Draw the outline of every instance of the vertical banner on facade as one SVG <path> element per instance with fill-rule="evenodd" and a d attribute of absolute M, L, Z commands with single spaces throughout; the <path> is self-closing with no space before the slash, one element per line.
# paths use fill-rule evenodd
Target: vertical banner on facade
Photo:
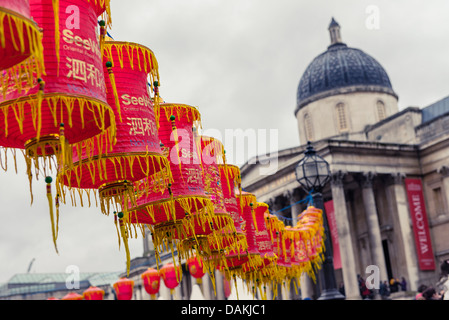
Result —
<path fill-rule="evenodd" d="M 435 270 L 435 265 L 434 256 L 432 248 L 424 199 L 422 184 L 420 179 L 405 179 L 406 188 L 413 228 L 418 259 L 419 268 L 422 270 Z"/>
<path fill-rule="evenodd" d="M 329 229 L 331 236 L 333 252 L 333 259 L 334 269 L 337 270 L 342 268 L 340 252 L 337 226 L 336 222 L 334 209 L 333 200 L 331 200 L 324 203 L 324 205 L 327 218 L 328 221 Z"/>

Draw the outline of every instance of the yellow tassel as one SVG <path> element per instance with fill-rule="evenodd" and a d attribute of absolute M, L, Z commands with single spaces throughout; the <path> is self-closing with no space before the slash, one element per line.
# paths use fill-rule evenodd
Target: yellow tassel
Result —
<path fill-rule="evenodd" d="M 45 180 L 47 184 L 46 188 L 47 190 L 47 197 L 49 205 L 50 215 L 52 232 L 53 240 L 56 252 L 59 254 L 57 247 L 56 241 L 57 237 L 55 225 L 54 216 L 53 205 L 53 201 L 51 191 L 51 186 L 52 178 L 49 176 L 47 176 Z"/>
<path fill-rule="evenodd" d="M 39 140 L 42 124 L 41 114 L 43 97 L 44 95 L 45 83 L 40 77 L 38 80 L 39 86 L 39 90 L 37 96 L 37 128 L 36 137 L 38 141 L 40 141 Z"/>
<path fill-rule="evenodd" d="M 60 56 L 59 52 L 60 48 L 60 44 L 59 27 L 59 0 L 52 0 L 53 6 L 54 15 L 55 29 L 55 48 L 57 60 L 58 61 L 57 74 L 59 77 L 59 72 Z"/>
<path fill-rule="evenodd" d="M 108 71 L 109 77 L 113 91 L 114 96 L 115 100 L 115 103 L 119 117 L 121 123 L 122 122 L 121 111 L 119 99 L 116 87 L 115 77 L 112 68 L 112 62 L 108 61 L 107 60 L 106 65 Z"/>
<path fill-rule="evenodd" d="M 128 243 L 128 235 L 123 219 L 123 212 L 119 212 L 118 215 L 120 228 L 121 236 L 122 237 L 126 253 L 127 263 L 126 261 L 127 272 L 127 276 L 129 276 L 130 266 L 130 255 Z"/>
<path fill-rule="evenodd" d="M 174 140 L 177 154 L 179 169 L 182 177 L 182 169 L 181 160 L 179 154 L 180 153 L 179 146 L 179 139 L 175 122 L 176 117 L 173 115 L 171 115 L 169 119 L 171 120 L 173 136 Z"/>
<path fill-rule="evenodd" d="M 102 56 L 103 56 L 104 48 L 106 33 L 106 24 L 104 20 L 100 20 L 102 21 L 99 21 L 100 31 L 100 51 Z"/>

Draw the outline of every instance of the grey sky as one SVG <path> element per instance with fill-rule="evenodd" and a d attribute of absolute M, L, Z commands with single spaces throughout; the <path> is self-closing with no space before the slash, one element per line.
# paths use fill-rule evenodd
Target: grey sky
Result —
<path fill-rule="evenodd" d="M 449 95 L 449 2 L 445 0 L 377 0 L 339 0 L 280 0 L 276 1 L 260 0 L 133 0 L 129 1 L 111 0 L 113 28 L 109 32 L 117 40 L 137 42 L 153 50 L 158 61 L 161 80 L 161 96 L 168 102 L 182 103 L 199 107 L 204 130 L 217 130 L 224 138 L 225 130 L 245 129 L 278 129 L 278 149 L 293 147 L 299 144 L 296 121 L 294 115 L 297 85 L 307 65 L 329 45 L 328 25 L 333 16 L 340 24 L 343 40 L 349 46 L 361 49 L 378 60 L 388 73 L 394 89 L 399 96 L 400 109 L 413 105 L 423 107 Z M 60 255 L 56 254 L 53 248 L 44 181 L 34 182 L 35 203 L 30 207 L 28 184 L 21 161 L 18 175 L 10 168 L 7 173 L 0 172 L 0 198 L 2 217 L 0 236 L 0 282 L 6 281 L 16 273 L 26 272 L 30 261 L 36 257 L 31 272 L 64 272 L 67 265 L 77 265 L 81 272 L 95 272 L 124 270 L 125 254 L 123 249 L 119 251 L 113 217 L 101 215 L 99 208 L 61 207 L 58 244 Z M 130 239 L 131 257 L 142 255 L 142 240 L 139 234 L 139 239 Z M 366 24 L 372 13 L 372 6 L 379 12 L 378 28 L 369 28 Z M 259 153 L 257 149 L 244 151 L 244 160 Z M 237 158 L 232 148 L 228 152 L 231 162 Z M 225 146 L 231 141 L 223 141 Z"/>

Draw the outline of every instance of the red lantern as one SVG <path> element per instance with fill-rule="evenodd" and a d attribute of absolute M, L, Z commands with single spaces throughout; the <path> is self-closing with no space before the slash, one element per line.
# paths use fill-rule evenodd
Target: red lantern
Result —
<path fill-rule="evenodd" d="M 187 264 L 190 274 L 195 278 L 197 283 L 200 284 L 202 283 L 202 278 L 205 274 L 204 269 L 204 265 L 202 261 L 197 256 L 193 256 L 188 259 L 187 260 Z"/>
<path fill-rule="evenodd" d="M 170 161 L 170 168 L 173 178 L 173 183 L 163 192 L 146 192 L 155 189 L 159 183 L 159 177 L 152 177 L 141 180 L 134 185 L 137 192 L 137 205 L 129 208 L 129 218 L 132 223 L 147 224 L 151 232 L 156 254 L 164 251 L 163 243 L 167 241 L 173 250 L 173 242 L 180 238 L 186 237 L 184 225 L 192 219 L 201 221 L 207 225 L 212 221 L 210 217 L 213 213 L 214 207 L 212 202 L 204 191 L 201 168 L 192 130 L 198 128 L 201 119 L 200 114 L 196 108 L 186 105 L 161 103 L 156 114 L 159 121 L 159 134 L 164 152 Z M 190 249 L 178 245 L 177 250 L 182 257 L 189 254 Z"/>
<path fill-rule="evenodd" d="M 73 149 L 73 167 L 61 172 L 65 184 L 70 188 L 75 187 L 89 190 L 98 189 L 102 213 L 109 214 L 111 205 L 118 211 L 127 212 L 127 206 L 129 202 L 135 205 L 134 189 L 132 182 L 154 175 L 160 183 L 156 186 L 163 191 L 171 181 L 171 176 L 168 159 L 163 155 L 160 147 L 154 105 L 148 89 L 148 77 L 158 85 L 159 81 L 157 60 L 151 50 L 139 44 L 129 42 L 105 41 L 103 58 L 107 61 L 103 69 L 106 81 L 107 100 L 110 106 L 115 106 L 116 129 L 117 135 L 116 144 L 110 148 L 107 140 L 100 136 L 94 144 L 85 143 Z M 151 192 L 159 191 L 153 188 Z M 73 189 L 73 194 L 78 191 Z"/>
<path fill-rule="evenodd" d="M 74 292 L 71 292 L 67 294 L 60 300 L 83 300 L 83 296 L 79 294 Z"/>
<path fill-rule="evenodd" d="M 199 136 L 195 137 L 201 160 L 201 166 L 203 170 L 203 179 L 205 191 L 213 203 L 214 209 L 213 215 L 208 216 L 209 223 L 206 223 L 200 219 L 191 219 L 185 222 L 190 222 L 185 231 L 185 236 L 182 237 L 182 245 L 191 248 L 196 247 L 197 251 L 205 261 L 214 265 L 213 268 L 223 259 L 223 250 L 228 247 L 237 247 L 237 239 L 235 235 L 236 230 L 231 216 L 226 209 L 218 165 L 226 163 L 224 149 L 222 144 L 219 140 L 209 137 Z"/>
<path fill-rule="evenodd" d="M 229 213 L 233 221 L 236 232 L 233 235 L 236 240 L 232 243 L 226 243 L 223 247 L 228 247 L 227 252 L 224 257 L 224 262 L 218 266 L 220 270 L 228 271 L 235 269 L 248 261 L 248 256 L 247 251 L 248 245 L 245 234 L 241 227 L 240 223 L 239 206 L 235 190 L 236 188 L 241 189 L 240 171 L 237 166 L 226 164 L 219 164 L 220 175 L 220 179 L 222 187 L 224 200 L 226 209 Z"/>
<path fill-rule="evenodd" d="M 83 296 L 84 300 L 103 300 L 104 294 L 105 294 L 104 290 L 94 286 L 91 286 L 83 292 Z"/>
<path fill-rule="evenodd" d="M 165 286 L 169 289 L 170 289 L 170 293 L 173 294 L 174 290 L 179 284 L 181 280 L 182 274 L 180 267 L 175 268 L 175 265 L 172 263 L 166 263 L 160 270 L 161 277 L 163 278 Z"/>
<path fill-rule="evenodd" d="M 241 222 L 241 227 L 245 234 L 248 247 L 248 261 L 242 265 L 242 272 L 247 273 L 253 271 L 257 269 L 262 265 L 263 261 L 260 255 L 257 243 L 256 234 L 257 230 L 256 227 L 255 212 L 255 208 L 257 205 L 257 201 L 256 196 L 247 192 L 243 192 L 237 195 L 240 211 Z"/>
<path fill-rule="evenodd" d="M 46 31 L 43 38 L 45 69 L 46 75 L 41 82 L 23 92 L 8 92 L 0 106 L 2 110 L 1 120 L 7 127 L 5 134 L 0 136 L 0 145 L 7 147 L 25 149 L 30 158 L 62 152 L 65 146 L 61 142 L 73 144 L 84 140 L 91 139 L 98 134 L 107 131 L 111 142 L 115 135 L 115 118 L 111 107 L 107 104 L 102 63 L 95 29 L 98 15 L 95 5 L 84 0 L 59 0 L 59 6 L 53 4 L 52 0 L 30 0 L 30 6 L 32 18 Z M 65 20 L 59 21 L 59 15 L 65 16 L 65 8 L 70 5 L 78 6 L 81 28 L 77 29 L 65 29 Z M 21 115 L 15 116 L 13 109 L 22 110 Z M 83 39 L 81 45 L 76 39 Z M 56 17 L 48 13 L 57 13 Z M 64 122 L 64 128 L 59 127 Z"/>
<path fill-rule="evenodd" d="M 94 144 L 88 143 L 73 148 L 73 167 L 60 172 L 60 177 L 72 192 L 74 197 L 76 192 L 81 188 L 87 191 L 98 190 L 101 208 L 104 214 L 109 215 L 111 207 L 115 208 L 116 212 L 123 212 L 120 231 L 131 223 L 127 213 L 129 204 L 135 206 L 135 192 L 133 182 L 152 176 L 158 183 L 145 192 L 157 192 L 165 189 L 172 180 L 168 159 L 163 155 L 159 143 L 158 131 L 154 107 L 148 88 L 148 77 L 154 82 L 158 84 L 159 79 L 157 61 L 152 51 L 144 46 L 129 42 L 107 41 L 104 45 L 104 58 L 107 62 L 103 71 L 105 75 L 107 92 L 107 100 L 110 105 L 115 105 L 115 117 L 120 120 L 116 124 L 117 136 L 117 142 L 111 149 L 108 142 L 103 136 L 99 136 Z M 127 247 L 127 235 L 121 232 L 121 236 L 126 246 L 127 269 L 129 273 L 130 257 Z"/>
<path fill-rule="evenodd" d="M 145 289 L 148 294 L 150 294 L 151 299 L 154 300 L 156 299 L 156 295 L 159 291 L 160 285 L 160 275 L 158 271 L 156 269 L 152 268 L 148 268 L 145 272 L 141 274 L 141 278 L 143 279 Z"/>
<path fill-rule="evenodd" d="M 61 300 L 55 297 L 50 297 L 45 300 Z"/>
<path fill-rule="evenodd" d="M 113 284 L 113 288 L 115 289 L 118 301 L 119 300 L 131 300 L 133 295 L 134 281 L 129 279 L 125 277 L 122 277 L 117 281 Z"/>
<path fill-rule="evenodd" d="M 31 85 L 23 87 L 19 90 L 7 90 L 0 100 L 0 123 L 4 124 L 4 129 L 0 136 L 0 147 L 23 149 L 31 188 L 32 176 L 38 172 L 51 172 L 55 161 L 58 168 L 70 167 L 72 163 L 70 146 L 85 141 L 92 141 L 96 135 L 102 134 L 112 143 L 115 138 L 115 119 L 113 109 L 107 104 L 102 62 L 96 32 L 97 18 L 106 7 L 84 0 L 30 0 L 30 14 L 38 25 L 45 31 L 42 38 L 43 50 L 43 59 L 45 63 L 45 74 Z M 79 28 L 67 29 L 65 19 L 58 19 L 65 16 L 67 6 L 76 6 L 80 24 Z M 56 227 L 54 222 L 50 182 L 46 181 L 52 222 L 53 239 L 56 247 Z M 57 189 L 56 205 L 59 205 L 60 180 L 56 179 Z M 25 75 L 31 78 L 35 77 L 35 73 Z M 46 159 L 55 156 L 56 159 Z"/>
<path fill-rule="evenodd" d="M 30 5 L 28 0 L 0 0 L 0 24 L 2 32 L 2 40 L 0 46 L 0 81 L 2 89 L 2 93 L 5 94 L 9 91 L 21 91 L 23 87 L 31 86 L 42 74 L 44 66 L 43 63 L 43 49 L 41 39 L 42 36 L 38 26 L 32 21 L 30 13 Z"/>

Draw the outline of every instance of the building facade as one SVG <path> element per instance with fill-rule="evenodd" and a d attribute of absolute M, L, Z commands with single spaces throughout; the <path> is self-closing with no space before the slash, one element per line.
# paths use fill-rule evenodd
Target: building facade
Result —
<path fill-rule="evenodd" d="M 271 175 L 260 175 L 265 166 L 251 159 L 241 169 L 243 188 L 257 196 L 258 200 L 269 204 L 271 212 L 284 219 L 286 223 L 294 225 L 296 218 L 307 205 L 302 201 L 307 195 L 296 180 L 295 167 L 304 156 L 306 144 L 310 141 L 319 155 L 330 164 L 331 182 L 323 189 L 324 202 L 332 201 L 337 228 L 338 240 L 333 246 L 338 246 L 342 266 L 336 272 L 337 281 L 344 284 L 347 299 L 360 299 L 357 275 L 367 278 L 367 266 L 378 266 L 381 281 L 404 277 L 408 283 L 408 290 L 415 292 L 420 284 L 435 285 L 440 273 L 439 266 L 442 260 L 449 258 L 449 128 L 449 96 L 423 108 L 413 107 L 398 111 L 398 96 L 394 91 L 386 71 L 376 60 L 361 50 L 348 47 L 342 40 L 338 23 L 333 18 L 329 28 L 331 43 L 326 51 L 315 58 L 306 69 L 299 82 L 295 113 L 298 123 L 300 146 L 279 151 L 269 156 L 277 159 L 278 167 Z M 303 295 L 313 296 L 319 294 L 319 287 L 305 278 L 301 281 Z"/>

